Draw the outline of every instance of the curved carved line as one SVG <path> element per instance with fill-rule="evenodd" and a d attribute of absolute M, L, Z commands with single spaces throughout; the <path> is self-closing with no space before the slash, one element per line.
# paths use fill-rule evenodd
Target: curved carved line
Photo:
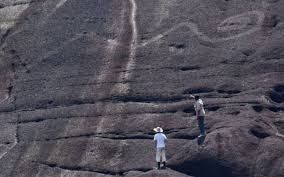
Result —
<path fill-rule="evenodd" d="M 156 36 L 149 40 L 138 45 L 138 47 L 143 47 L 156 41 L 162 38 L 166 35 L 182 27 L 188 27 L 190 31 L 194 33 L 198 38 L 204 41 L 209 42 L 215 43 L 216 42 L 221 42 L 234 39 L 237 38 L 247 35 L 251 34 L 261 29 L 261 24 L 263 23 L 264 19 L 265 16 L 263 12 L 259 11 L 252 11 L 230 17 L 226 19 L 222 22 L 219 24 L 221 25 L 227 22 L 236 18 L 242 17 L 248 15 L 255 15 L 258 17 L 256 26 L 253 28 L 247 31 L 233 36 L 222 38 L 214 38 L 212 39 L 199 30 L 197 24 L 190 22 L 185 22 L 181 23 L 174 27 L 168 30 L 163 33 Z"/>

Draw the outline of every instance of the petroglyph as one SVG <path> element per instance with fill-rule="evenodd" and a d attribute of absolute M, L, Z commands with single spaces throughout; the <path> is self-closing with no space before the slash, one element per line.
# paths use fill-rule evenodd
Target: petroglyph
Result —
<path fill-rule="evenodd" d="M 1 104 L 10 98 L 8 94 L 6 94 L 5 99 L 4 97 L 1 101 L 0 99 L 0 104 Z"/>
<path fill-rule="evenodd" d="M 284 135 L 278 132 L 275 134 L 275 135 L 279 137 L 284 138 Z"/>
<path fill-rule="evenodd" d="M 217 38 L 211 38 L 199 30 L 197 24 L 190 22 L 185 22 L 181 23 L 170 29 L 161 34 L 158 35 L 138 45 L 138 47 L 143 47 L 156 41 L 159 40 L 170 33 L 182 27 L 186 27 L 189 28 L 189 31 L 195 34 L 200 40 L 213 43 L 226 41 L 231 40 L 242 37 L 246 35 L 249 35 L 261 29 L 261 25 L 263 24 L 264 18 L 265 16 L 263 12 L 259 11 L 252 11 L 230 17 L 221 22 L 218 26 L 217 29 L 218 32 L 226 32 L 239 30 L 247 28 L 246 31 L 232 36 Z M 256 18 L 257 20 L 253 19 Z"/>
<path fill-rule="evenodd" d="M 13 27 L 19 19 L 22 12 L 28 8 L 29 6 L 29 4 L 20 4 L 22 5 L 11 6 L 1 9 L 0 10 L 0 30 L 7 30 Z"/>
<path fill-rule="evenodd" d="M 255 16 L 253 15 L 261 17 L 263 15 L 256 11 L 251 11 L 253 12 L 249 12 L 242 14 L 227 18 L 227 19 L 220 23 L 218 27 L 217 26 L 218 31 L 226 32 L 227 31 L 237 30 L 242 29 L 250 25 L 254 25 L 253 18 L 251 17 Z M 261 24 L 263 19 L 264 18 L 259 18 L 256 24 Z"/>
<path fill-rule="evenodd" d="M 128 82 L 131 77 L 131 72 L 135 67 L 135 60 L 136 50 L 141 47 L 144 47 L 157 41 L 161 39 L 170 33 L 175 31 L 183 27 L 187 27 L 190 33 L 191 32 L 201 40 L 212 43 L 223 42 L 230 40 L 236 39 L 244 36 L 249 35 L 261 29 L 265 16 L 263 12 L 259 11 L 251 11 L 236 15 L 228 18 L 221 22 L 217 27 L 217 33 L 228 33 L 228 32 L 244 30 L 244 31 L 234 35 L 225 37 L 215 38 L 211 38 L 201 31 L 198 25 L 192 22 L 183 22 L 178 24 L 166 31 L 154 37 L 139 44 L 137 40 L 138 36 L 138 31 L 136 21 L 137 6 L 135 0 L 130 0 L 131 6 L 131 19 L 130 19 L 132 30 L 132 40 L 130 46 L 130 53 L 126 68 L 126 72 L 121 73 L 119 79 L 119 83 L 114 86 L 113 91 L 120 94 L 127 94 L 129 91 L 129 86 Z M 109 42 L 116 46 L 122 45 L 116 42 L 110 41 Z"/>
<path fill-rule="evenodd" d="M 58 4 L 56 5 L 56 9 L 57 9 L 64 5 L 68 0 L 60 0 Z"/>
<path fill-rule="evenodd" d="M 14 27 L 17 22 L 21 19 L 21 14 L 28 8 L 30 4 L 28 3 L 24 3 L 26 4 L 21 4 L 8 6 L 4 8 L 0 9 L 0 32 L 4 34 L 5 33 L 9 30 Z M 16 131 L 14 135 L 14 142 L 12 143 L 0 145 L 1 146 L 2 146 L 4 150 L 0 152 L 0 160 L 7 155 L 10 151 L 12 149 L 17 145 L 17 135 Z M 8 93 L 5 94 L 5 97 L 0 100 L 0 104 L 4 104 L 5 102 L 11 98 L 9 94 L 9 90 Z M 0 36 L 0 40 L 2 37 L 3 36 Z"/>
<path fill-rule="evenodd" d="M 284 134 L 281 134 L 276 126 L 275 126 L 270 123 L 269 124 L 270 126 L 275 133 L 275 136 L 282 138 L 284 138 Z"/>
<path fill-rule="evenodd" d="M 270 129 L 274 131 L 274 135 L 281 138 L 284 138 L 284 135 L 280 133 L 277 127 L 272 124 L 268 122 L 265 122 L 272 128 Z"/>
<path fill-rule="evenodd" d="M 9 118 L 5 119 L 0 122 L 0 137 L 1 141 L 0 146 L 0 160 L 8 154 L 18 143 L 18 126 L 13 124 L 10 124 L 9 121 L 10 121 Z M 2 117 L 4 115 L 1 115 L 1 119 Z"/>
<path fill-rule="evenodd" d="M 265 17 L 264 13 L 260 11 L 251 11 L 236 15 L 228 18 L 221 22 L 217 27 L 217 33 L 223 33 L 240 30 L 245 30 L 245 31 L 231 36 L 225 37 L 215 38 L 211 38 L 201 31 L 200 30 L 197 24 L 190 22 L 186 22 L 180 23 L 166 31 L 154 37 L 139 44 L 137 40 L 138 36 L 137 21 L 136 23 L 137 6 L 135 0 L 130 0 L 131 6 L 131 15 L 130 19 L 132 30 L 132 38 L 130 46 L 130 53 L 126 68 L 126 72 L 121 73 L 119 77 L 119 83 L 115 85 L 112 91 L 113 93 L 126 94 L 129 92 L 129 86 L 128 82 L 131 77 L 131 72 L 135 67 L 135 62 L 136 50 L 141 47 L 144 47 L 161 39 L 170 33 L 183 27 L 188 27 L 189 31 L 195 34 L 200 40 L 213 43 L 226 41 L 231 40 L 242 37 L 246 35 L 249 35 L 261 29 L 261 24 L 262 26 Z M 122 45 L 115 41 L 109 41 L 111 47 L 120 45 Z"/>
<path fill-rule="evenodd" d="M 261 27 L 264 21 L 265 16 L 264 12 L 260 11 L 251 11 L 247 12 L 234 16 L 229 17 L 220 23 L 217 27 L 217 32 L 221 33 L 222 32 L 228 32 L 240 30 L 244 29 L 245 31 L 231 36 L 225 37 L 215 38 L 211 38 L 198 29 L 198 25 L 192 22 L 183 22 L 176 25 L 163 33 L 159 34 L 152 38 L 141 43 L 137 43 L 137 37 L 138 35 L 136 22 L 135 17 L 136 19 L 136 12 L 137 8 L 134 0 L 132 0 L 134 8 L 132 10 L 132 18 L 133 37 L 131 45 L 131 48 L 136 50 L 131 50 L 130 61 L 132 61 L 137 48 L 144 47 L 159 40 L 169 34 L 183 27 L 189 28 L 189 32 L 194 33 L 200 40 L 213 43 L 220 42 L 224 42 L 230 40 L 236 39 L 244 36 L 249 35 L 261 29 Z M 117 46 L 122 44 L 116 43 Z"/>
<path fill-rule="evenodd" d="M 0 152 L 0 161 L 7 153 L 8 155 L 8 152 L 14 148 L 18 143 L 17 141 L 16 134 L 15 137 L 13 144 L 9 146 L 6 146 L 6 150 L 4 152 Z"/>

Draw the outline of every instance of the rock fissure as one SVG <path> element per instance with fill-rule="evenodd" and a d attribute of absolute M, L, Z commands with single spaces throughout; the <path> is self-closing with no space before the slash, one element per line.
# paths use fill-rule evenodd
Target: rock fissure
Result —
<path fill-rule="evenodd" d="M 145 134 L 147 133 L 141 134 L 130 134 L 126 135 L 120 134 L 114 133 L 116 134 L 106 133 L 102 134 L 98 133 L 88 133 L 84 134 L 71 136 L 69 136 L 54 138 L 48 138 L 38 139 L 34 141 L 42 142 L 57 141 L 70 139 L 87 138 L 99 138 L 103 139 L 120 140 L 146 140 L 153 139 L 153 135 L 151 134 Z"/>
<path fill-rule="evenodd" d="M 74 166 L 60 165 L 55 163 L 41 162 L 37 161 L 33 161 L 33 163 L 35 163 L 46 166 L 52 168 L 58 168 L 58 169 L 71 171 L 84 172 L 99 173 L 105 175 L 111 175 L 120 176 L 124 176 L 124 174 L 134 171 L 137 172 L 147 172 L 153 170 L 149 168 L 139 168 L 130 170 L 118 171 L 120 172 L 111 171 L 100 169 L 96 169 L 92 167 Z"/>
<path fill-rule="evenodd" d="M 52 118 L 44 117 L 32 119 L 22 119 L 20 118 L 18 122 L 12 121 L 8 123 L 15 124 L 23 124 L 36 123 L 40 123 L 45 121 L 56 120 L 76 119 L 82 119 L 86 118 L 90 119 L 95 118 L 100 118 L 108 116 L 123 116 L 130 115 L 128 116 L 143 115 L 143 114 L 147 115 L 151 114 L 152 115 L 169 114 L 173 114 L 177 112 L 177 110 L 157 110 L 159 111 L 141 112 L 122 113 L 106 114 L 101 114 L 89 116 L 75 116 L 57 117 Z"/>
<path fill-rule="evenodd" d="M 94 173 L 98 173 L 106 175 L 117 175 L 120 173 L 115 173 L 110 171 L 104 170 L 100 170 L 93 168 L 84 167 L 80 166 L 71 166 L 59 165 L 54 163 L 40 162 L 35 161 L 32 163 L 37 163 L 41 165 L 47 166 L 51 168 L 58 168 L 64 170 L 72 171 L 89 172 Z"/>

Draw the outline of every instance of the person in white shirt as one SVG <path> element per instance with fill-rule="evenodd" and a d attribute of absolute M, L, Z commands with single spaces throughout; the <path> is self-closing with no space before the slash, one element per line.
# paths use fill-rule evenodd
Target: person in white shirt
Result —
<path fill-rule="evenodd" d="M 164 135 L 163 130 L 161 127 L 157 127 L 153 129 L 156 133 L 154 137 L 154 141 L 156 142 L 156 160 L 158 167 L 158 169 L 161 169 L 161 161 L 163 163 L 163 167 L 162 168 L 165 169 L 166 167 L 166 144 L 167 138 L 165 134 Z"/>
<path fill-rule="evenodd" d="M 196 116 L 196 117 L 198 121 L 198 125 L 200 130 L 200 133 L 199 137 L 205 136 L 205 127 L 204 122 L 205 116 L 205 112 L 203 104 L 203 102 L 200 98 L 200 97 L 196 95 L 197 96 L 190 95 L 191 97 L 195 99 L 194 108 L 195 108 Z"/>

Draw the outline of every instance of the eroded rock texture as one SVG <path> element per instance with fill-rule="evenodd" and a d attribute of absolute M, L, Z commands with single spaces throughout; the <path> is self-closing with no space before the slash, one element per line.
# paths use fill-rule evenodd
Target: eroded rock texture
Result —
<path fill-rule="evenodd" d="M 203 177 L 281 177 L 284 173 L 284 121 L 283 116 L 284 102 L 283 61 L 284 55 L 284 1 L 277 0 L 101 0 L 0 0 L 0 173 L 0 177 L 98 177 L 109 176 L 144 177 L 184 177 L 188 176 Z M 167 154 L 170 169 L 161 171 L 153 170 L 155 149 L 152 139 L 153 135 L 152 128 L 162 126 L 169 138 Z M 207 136 L 202 144 L 198 144 L 197 139 L 198 131 L 191 100 L 185 99 L 190 94 L 200 94 L 205 103 Z"/>

